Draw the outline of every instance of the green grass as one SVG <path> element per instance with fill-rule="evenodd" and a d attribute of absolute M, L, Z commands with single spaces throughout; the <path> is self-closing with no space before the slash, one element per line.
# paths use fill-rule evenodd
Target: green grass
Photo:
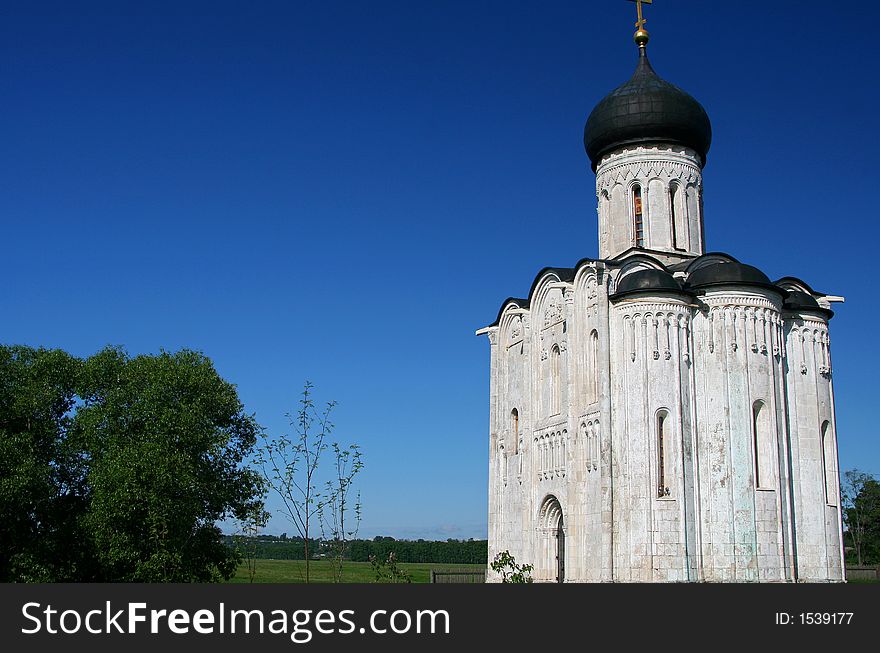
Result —
<path fill-rule="evenodd" d="M 275 560 L 261 559 L 256 561 L 256 574 L 253 583 L 305 583 L 305 562 L 301 560 Z M 411 575 L 413 583 L 428 583 L 430 579 L 430 570 L 485 570 L 486 565 L 478 564 L 407 563 L 400 563 L 399 567 Z M 345 562 L 343 568 L 343 583 L 375 583 L 375 575 L 369 562 Z M 312 560 L 310 566 L 310 582 L 327 583 L 333 582 L 331 563 L 326 560 Z M 249 575 L 247 566 L 242 564 L 234 577 L 228 582 L 235 583 L 249 583 Z"/>
<path fill-rule="evenodd" d="M 261 559 L 257 561 L 255 583 L 304 583 L 305 563 L 301 560 L 275 560 Z M 481 564 L 404 563 L 398 565 L 412 576 L 412 583 L 428 583 L 430 579 L 430 570 L 485 570 L 486 566 Z M 345 562 L 343 569 L 343 583 L 375 583 L 375 576 L 370 564 L 366 562 Z M 310 582 L 321 583 L 331 583 L 333 579 L 330 562 L 325 560 L 313 560 L 310 566 Z M 235 576 L 228 582 L 233 583 L 249 583 L 249 575 L 246 565 L 242 565 Z M 873 579 L 848 579 L 848 583 L 857 584 L 879 583 Z"/>

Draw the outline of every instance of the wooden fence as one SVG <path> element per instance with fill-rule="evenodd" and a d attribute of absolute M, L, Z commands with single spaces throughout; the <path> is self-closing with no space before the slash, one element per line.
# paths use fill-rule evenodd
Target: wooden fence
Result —
<path fill-rule="evenodd" d="M 457 569 L 445 569 L 441 570 L 431 570 L 430 575 L 430 583 L 485 583 L 486 575 L 485 569 L 481 570 L 467 569 L 455 570 Z"/>
<path fill-rule="evenodd" d="M 880 581 L 880 566 L 848 566 L 846 569 L 846 578 L 850 580 L 875 580 Z"/>

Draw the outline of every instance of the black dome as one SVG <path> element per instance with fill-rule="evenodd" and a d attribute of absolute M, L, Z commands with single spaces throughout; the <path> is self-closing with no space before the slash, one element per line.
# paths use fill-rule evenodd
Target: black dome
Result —
<path fill-rule="evenodd" d="M 772 285 L 768 277 L 758 269 L 749 265 L 731 261 L 732 262 L 719 262 L 701 267 L 691 273 L 687 280 L 687 285 L 692 288 L 726 284 L 747 285 L 769 287 L 780 291 L 778 287 Z"/>
<path fill-rule="evenodd" d="M 801 309 L 799 308 L 814 309 L 819 309 L 820 307 L 815 298 L 807 293 L 795 290 L 788 290 L 784 303 L 784 308 Z"/>
<path fill-rule="evenodd" d="M 644 291 L 662 291 L 683 292 L 680 284 L 668 273 L 664 271 L 655 269 L 643 269 L 626 275 L 618 285 L 614 296 L 618 296 L 630 293 Z"/>
<path fill-rule="evenodd" d="M 815 298 L 809 293 L 797 290 L 787 290 L 783 305 L 784 309 L 797 312 L 804 311 L 817 312 L 829 318 L 833 316 L 833 311 L 820 306 Z"/>
<path fill-rule="evenodd" d="M 603 155 L 621 145 L 648 142 L 663 142 L 690 147 L 698 153 L 704 164 L 711 141 L 711 125 L 705 110 L 694 98 L 677 87 L 659 78 L 649 63 L 644 47 L 639 49 L 640 55 L 635 72 L 630 80 L 617 88 L 599 102 L 588 117 L 584 132 L 584 145 L 594 170 Z"/>

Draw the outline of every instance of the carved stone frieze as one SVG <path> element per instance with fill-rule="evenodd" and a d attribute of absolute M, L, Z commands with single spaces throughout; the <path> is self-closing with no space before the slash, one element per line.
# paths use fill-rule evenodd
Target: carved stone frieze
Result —
<path fill-rule="evenodd" d="M 548 326 L 560 321 L 563 319 L 563 305 L 557 297 L 550 300 L 544 314 L 544 327 Z"/>

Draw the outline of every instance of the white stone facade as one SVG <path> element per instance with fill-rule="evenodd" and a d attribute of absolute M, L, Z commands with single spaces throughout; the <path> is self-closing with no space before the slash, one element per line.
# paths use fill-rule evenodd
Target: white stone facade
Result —
<path fill-rule="evenodd" d="M 631 219 L 633 208 L 633 186 L 639 186 L 642 191 L 645 213 L 651 215 L 651 221 L 645 224 L 643 248 L 675 255 L 700 255 L 704 250 L 702 215 L 702 178 L 700 157 L 688 147 L 659 145 L 623 148 L 604 157 L 596 169 L 599 224 L 599 256 L 604 259 L 617 257 L 634 247 L 635 236 Z"/>
<path fill-rule="evenodd" d="M 829 301 L 795 278 L 770 283 L 761 273 L 722 254 L 703 254 L 701 160 L 685 147 L 645 144 L 606 154 L 596 169 L 601 258 L 539 273 L 527 298 L 507 300 L 494 324 L 479 331 L 490 341 L 489 558 L 506 549 L 521 563 L 533 564 L 535 580 L 577 582 L 744 582 L 843 581 L 837 449 L 828 329 Z M 667 284 L 627 286 L 624 280 L 647 270 Z M 635 216 L 633 185 L 641 192 L 641 214 Z M 810 302 L 798 304 L 792 298 L 805 295 Z"/>

